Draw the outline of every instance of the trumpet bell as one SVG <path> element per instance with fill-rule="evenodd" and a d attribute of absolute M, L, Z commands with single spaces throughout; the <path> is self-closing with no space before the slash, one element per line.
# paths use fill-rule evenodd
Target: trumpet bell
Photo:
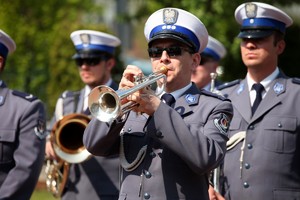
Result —
<path fill-rule="evenodd" d="M 164 91 L 166 80 L 166 74 L 168 70 L 166 66 L 162 66 L 160 70 L 154 73 L 147 77 L 141 76 L 143 77 L 138 77 L 138 80 L 135 80 L 135 86 L 131 88 L 122 90 L 118 90 L 116 91 L 109 87 L 104 85 L 101 85 L 95 88 L 90 92 L 88 100 L 88 105 L 91 113 L 94 117 L 103 122 L 110 122 L 120 116 L 121 116 L 134 108 L 137 104 L 136 102 L 132 101 L 127 102 L 123 104 L 122 101 L 123 99 L 137 91 L 146 87 L 150 87 L 159 80 L 163 78 L 162 86 L 160 91 Z M 160 95 L 157 92 L 156 95 Z"/>
<path fill-rule="evenodd" d="M 80 163 L 88 159 L 91 155 L 86 149 L 83 144 L 82 140 L 84 131 L 90 120 L 88 116 L 81 114 L 71 114 L 66 116 L 62 119 L 56 123 L 53 129 L 52 140 L 53 148 L 57 156 L 69 163 Z"/>
<path fill-rule="evenodd" d="M 121 109 L 120 100 L 120 99 L 117 93 L 111 88 L 105 85 L 101 85 L 93 89 L 89 96 L 88 101 L 89 108 L 92 114 L 99 120 L 104 122 L 108 122 L 115 118 L 119 115 Z"/>

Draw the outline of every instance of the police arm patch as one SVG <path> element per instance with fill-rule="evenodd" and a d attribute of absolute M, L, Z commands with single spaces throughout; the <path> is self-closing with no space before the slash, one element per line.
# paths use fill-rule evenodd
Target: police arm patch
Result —
<path fill-rule="evenodd" d="M 227 135 L 227 132 L 229 128 L 230 121 L 227 115 L 223 113 L 221 113 L 218 117 L 213 120 L 214 122 L 214 124 L 216 127 L 222 134 Z"/>
<path fill-rule="evenodd" d="M 37 136 L 38 137 L 41 139 L 42 139 L 46 138 L 47 134 L 47 131 L 45 131 L 46 129 L 46 125 L 44 121 L 40 120 L 38 120 L 36 127 L 34 129 L 35 133 Z"/>

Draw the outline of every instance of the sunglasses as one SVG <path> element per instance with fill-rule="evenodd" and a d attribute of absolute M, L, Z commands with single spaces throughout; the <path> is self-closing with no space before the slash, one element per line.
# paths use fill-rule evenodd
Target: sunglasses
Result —
<path fill-rule="evenodd" d="M 75 59 L 76 64 L 79 68 L 80 67 L 84 64 L 88 66 L 95 66 L 99 64 L 102 60 L 106 60 L 102 58 L 88 58 L 82 59 L 84 58 L 77 58 L 79 59 Z"/>
<path fill-rule="evenodd" d="M 205 56 L 201 55 L 201 58 L 200 65 L 204 65 L 204 64 L 209 62 L 216 61 L 214 59 L 208 56 Z"/>
<path fill-rule="evenodd" d="M 166 51 L 169 56 L 172 57 L 178 56 L 182 55 L 182 51 L 186 51 L 190 53 L 193 53 L 191 49 L 186 48 L 179 46 L 171 46 L 173 47 L 162 48 L 154 47 L 148 48 L 148 53 L 150 58 L 157 58 L 162 56 L 163 51 Z"/>

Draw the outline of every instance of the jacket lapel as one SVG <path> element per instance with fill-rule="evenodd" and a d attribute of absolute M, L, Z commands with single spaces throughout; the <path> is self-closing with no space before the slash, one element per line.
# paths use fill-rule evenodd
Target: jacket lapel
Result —
<path fill-rule="evenodd" d="M 279 77 L 272 81 L 271 86 L 264 99 L 262 100 L 255 113 L 251 120 L 252 121 L 253 121 L 260 117 L 265 113 L 280 103 L 283 96 L 281 95 L 285 93 L 286 89 L 287 79 L 282 77 L 283 76 L 279 76 Z"/>
<path fill-rule="evenodd" d="M 235 112 L 239 112 L 243 119 L 249 122 L 251 118 L 251 110 L 250 99 L 248 89 L 248 85 L 246 80 L 244 79 L 233 92 L 233 94 L 229 96 L 232 102 L 232 105 L 236 108 L 235 111 Z"/>
<path fill-rule="evenodd" d="M 85 91 L 84 87 L 80 92 L 80 97 L 79 95 L 76 111 L 76 113 L 82 113 L 83 111 L 84 98 L 80 98 L 83 97 L 84 97 Z"/>

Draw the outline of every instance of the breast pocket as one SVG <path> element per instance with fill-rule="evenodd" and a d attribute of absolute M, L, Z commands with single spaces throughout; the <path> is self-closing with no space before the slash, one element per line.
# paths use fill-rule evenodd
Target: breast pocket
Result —
<path fill-rule="evenodd" d="M 297 138 L 296 130 L 297 126 L 297 118 L 295 117 L 287 117 L 281 116 L 279 117 L 269 117 L 264 119 L 263 121 L 264 127 L 262 135 L 263 139 L 263 147 L 267 150 L 280 153 L 290 153 L 294 152 L 296 148 Z"/>
<path fill-rule="evenodd" d="M 4 129 L 0 130 L 0 161 L 1 163 L 5 163 L 9 162 L 13 160 L 13 155 L 15 147 L 16 131 L 14 130 L 9 130 L 5 129 L 3 130 Z"/>

